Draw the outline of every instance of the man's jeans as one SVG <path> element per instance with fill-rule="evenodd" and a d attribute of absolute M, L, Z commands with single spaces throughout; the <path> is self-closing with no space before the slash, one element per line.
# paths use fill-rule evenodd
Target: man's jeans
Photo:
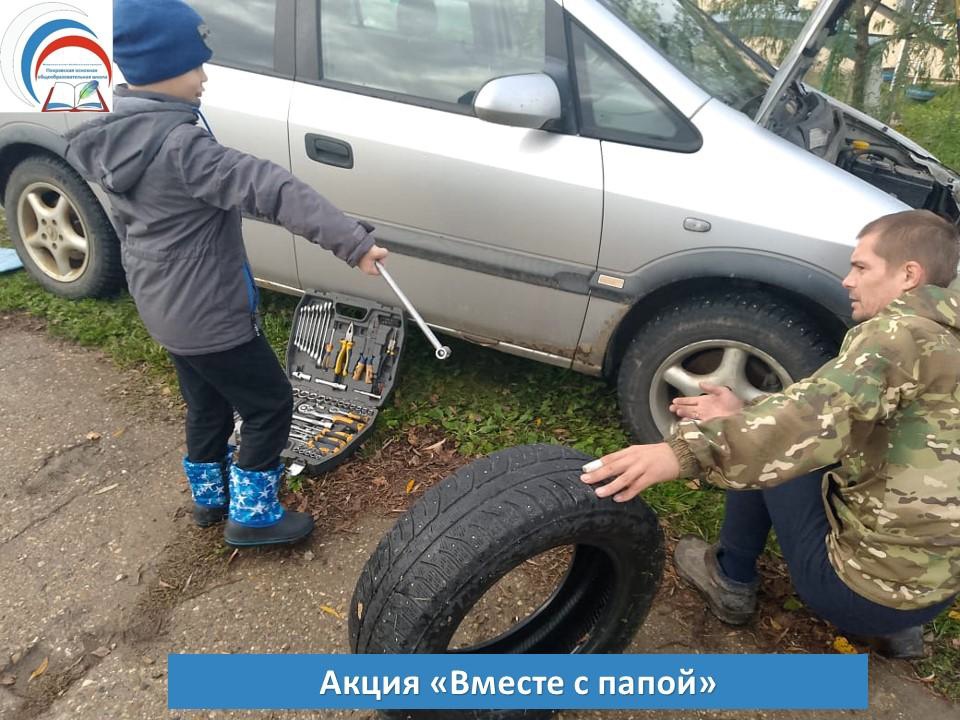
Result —
<path fill-rule="evenodd" d="M 731 554 L 730 560 L 755 562 L 763 550 L 772 524 L 776 533 L 796 591 L 806 606 L 817 615 L 849 634 L 873 636 L 889 635 L 909 627 L 929 622 L 953 603 L 952 599 L 927 608 L 911 610 L 897 610 L 872 602 L 853 591 L 839 578 L 828 558 L 826 540 L 830 528 L 821 494 L 822 471 L 816 471 L 763 491 L 727 491 L 725 516 L 720 536 L 721 555 Z"/>

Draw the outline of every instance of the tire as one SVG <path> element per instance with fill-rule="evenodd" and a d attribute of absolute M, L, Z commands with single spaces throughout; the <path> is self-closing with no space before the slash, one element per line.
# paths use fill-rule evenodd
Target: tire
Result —
<path fill-rule="evenodd" d="M 835 355 L 836 347 L 808 316 L 771 295 L 754 292 L 716 297 L 696 297 L 677 302 L 663 308 L 639 329 L 624 354 L 618 376 L 618 398 L 625 426 L 631 435 L 640 442 L 655 442 L 669 434 L 674 418 L 667 409 L 671 399 L 679 395 L 699 395 L 698 382 L 702 380 L 729 386 L 745 401 L 764 393 L 779 391 L 791 383 L 812 373 Z"/>
<path fill-rule="evenodd" d="M 563 580 L 543 604 L 515 626 L 492 639 L 452 652 L 511 653 L 612 653 L 624 650 L 645 618 L 659 586 L 664 560 L 663 536 L 656 514 L 640 499 L 624 504 L 597 498 L 592 488 L 578 480 L 583 463 L 593 458 L 561 446 L 531 445 L 510 448 L 473 462 L 428 491 L 382 539 L 361 574 L 350 606 L 349 625 L 351 648 L 355 653 L 446 653 L 461 621 L 488 589 L 515 567 L 551 548 L 574 546 L 573 555 Z M 400 718 L 548 718 L 552 711 L 486 711 L 396 712 L 388 716 Z"/>
<path fill-rule="evenodd" d="M 20 258 L 28 272 L 44 287 L 52 293 L 69 298 L 102 297 L 114 294 L 123 287 L 124 279 L 117 236 L 101 205 L 90 188 L 70 166 L 58 158 L 38 155 L 27 158 L 16 166 L 8 180 L 4 205 L 11 238 Z"/>

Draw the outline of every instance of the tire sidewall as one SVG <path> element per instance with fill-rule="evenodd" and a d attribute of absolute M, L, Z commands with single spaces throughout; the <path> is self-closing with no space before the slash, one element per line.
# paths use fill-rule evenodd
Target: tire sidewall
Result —
<path fill-rule="evenodd" d="M 649 527 L 639 528 L 637 533 L 625 533 L 618 537 L 610 535 L 595 535 L 609 520 L 599 515 L 590 533 L 584 534 L 582 525 L 574 535 L 559 528 L 572 518 L 556 518 L 547 525 L 532 529 L 527 535 L 511 539 L 511 544 L 493 556 L 480 568 L 473 568 L 451 579 L 449 595 L 436 599 L 446 610 L 437 614 L 421 636 L 417 647 L 407 650 L 414 652 L 445 652 L 451 638 L 462 621 L 481 598 L 500 580 L 527 560 L 555 548 L 587 543 L 601 548 L 613 557 L 621 578 L 610 606 L 604 608 L 604 615 L 609 618 L 623 618 L 620 623 L 610 622 L 598 628 L 598 634 L 591 638 L 591 646 L 601 646 L 603 652 L 617 652 L 626 647 L 645 618 L 660 580 L 652 585 L 649 597 L 641 598 L 629 590 L 633 585 L 628 579 L 629 574 L 659 575 L 662 569 L 656 562 L 657 552 L 639 556 L 638 546 L 651 550 L 662 546 L 654 519 Z M 483 576 L 484 582 L 476 582 L 476 576 Z"/>
<path fill-rule="evenodd" d="M 82 179 L 65 162 L 49 157 L 34 156 L 23 161 L 12 172 L 7 185 L 4 204 L 11 240 L 30 275 L 47 290 L 57 295 L 73 299 L 105 295 L 114 292 L 120 284 L 116 276 L 119 245 L 111 224 L 95 195 Z M 87 242 L 87 266 L 81 276 L 69 283 L 55 280 L 38 267 L 25 246 L 18 220 L 18 206 L 25 189 L 35 182 L 44 182 L 53 186 L 68 199 L 78 214 L 85 230 Z"/>
<path fill-rule="evenodd" d="M 802 334 L 799 326 L 813 327 L 813 322 L 798 314 L 796 321 L 771 323 L 769 316 L 751 312 L 748 305 L 734 305 L 702 299 L 674 307 L 669 319 L 662 315 L 639 329 L 624 354 L 618 375 L 618 398 L 625 425 L 632 437 L 641 442 L 657 442 L 663 437 L 655 422 L 650 407 L 650 390 L 656 371 L 669 356 L 681 348 L 698 342 L 716 340 L 737 342 L 757 348 L 779 362 L 794 381 L 810 375 L 831 357 L 824 349 L 823 338 L 817 333 Z"/>

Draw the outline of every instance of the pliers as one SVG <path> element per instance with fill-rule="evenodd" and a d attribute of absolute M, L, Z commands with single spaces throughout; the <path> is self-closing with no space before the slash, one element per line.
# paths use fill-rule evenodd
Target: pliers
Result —
<path fill-rule="evenodd" d="M 335 378 L 345 374 L 349 366 L 349 361 L 350 351 L 353 346 L 354 326 L 351 322 L 344 336 L 340 341 L 340 349 L 338 353 L 334 369 L 335 373 Z"/>

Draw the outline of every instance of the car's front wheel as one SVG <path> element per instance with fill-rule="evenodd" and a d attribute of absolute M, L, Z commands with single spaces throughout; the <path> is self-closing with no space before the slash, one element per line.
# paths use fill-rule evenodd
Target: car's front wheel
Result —
<path fill-rule="evenodd" d="M 828 338 L 806 314 L 765 293 L 752 292 L 714 297 L 694 297 L 665 306 L 638 330 L 623 357 L 618 376 L 618 393 L 621 410 L 627 430 L 639 441 L 654 442 L 669 434 L 677 418 L 667 408 L 674 397 L 703 394 L 698 384 L 704 381 L 729 387 L 744 401 L 752 400 L 762 394 L 779 391 L 794 381 L 810 374 L 833 356 L 835 348 Z"/>
<path fill-rule="evenodd" d="M 10 236 L 25 267 L 38 282 L 53 293 L 69 298 L 98 297 L 112 294 L 122 287 L 123 279 L 119 245 L 114 229 L 93 192 L 71 167 L 60 159 L 48 156 L 33 156 L 18 164 L 8 180 L 4 205 Z"/>

